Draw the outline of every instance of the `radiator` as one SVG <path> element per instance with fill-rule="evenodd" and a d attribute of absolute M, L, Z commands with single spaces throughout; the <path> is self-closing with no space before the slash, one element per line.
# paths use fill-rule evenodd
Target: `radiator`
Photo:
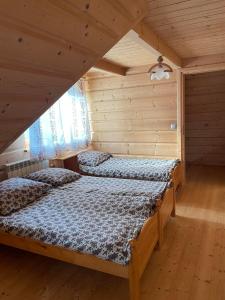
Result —
<path fill-rule="evenodd" d="M 28 159 L 30 160 L 25 160 L 12 163 L 6 164 L 2 168 L 7 178 L 16 177 L 20 177 L 25 176 L 33 172 L 43 169 L 47 168 L 49 165 L 49 161 L 47 160 L 40 160 Z"/>

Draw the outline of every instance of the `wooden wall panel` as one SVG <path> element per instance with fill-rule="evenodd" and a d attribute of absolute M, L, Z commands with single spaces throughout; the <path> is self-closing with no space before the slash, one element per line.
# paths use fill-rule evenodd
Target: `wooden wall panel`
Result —
<path fill-rule="evenodd" d="M 218 72 L 192 75 L 187 76 L 186 81 L 186 97 L 185 101 L 186 119 L 185 125 L 186 129 L 186 159 L 188 163 L 212 165 L 225 165 L 225 85 L 225 71 Z"/>
<path fill-rule="evenodd" d="M 24 135 L 22 135 L 12 144 L 1 154 L 0 155 L 0 168 L 1 170 L 1 165 L 13 162 L 30 158 L 30 156 L 28 152 L 25 152 L 25 146 Z"/>
<path fill-rule="evenodd" d="M 134 1 L 130 0 L 107 1 L 59 0 L 44 1 L 24 0 L 1 0 L 0 5 L 0 154 L 11 143 L 63 94 L 73 84 L 85 73 L 125 34 L 142 19 L 146 11 L 145 0 Z"/>
<path fill-rule="evenodd" d="M 171 130 L 170 124 L 177 121 L 177 89 L 176 74 L 174 73 L 170 80 L 160 81 L 151 81 L 146 72 L 137 73 L 130 70 L 129 74 L 125 77 L 117 76 L 100 76 L 87 78 L 85 83 L 88 101 L 92 132 L 92 137 L 94 148 L 104 151 L 108 151 L 115 154 L 120 154 L 147 157 L 172 158 L 177 157 L 177 135 L 176 130 Z"/>

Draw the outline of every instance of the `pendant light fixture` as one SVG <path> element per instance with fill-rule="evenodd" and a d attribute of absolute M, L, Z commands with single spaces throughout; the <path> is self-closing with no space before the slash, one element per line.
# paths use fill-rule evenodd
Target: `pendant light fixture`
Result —
<path fill-rule="evenodd" d="M 164 63 L 163 62 L 163 57 L 161 56 L 159 56 L 157 62 L 158 60 L 158 63 L 152 66 L 149 70 L 150 79 L 152 80 L 156 80 L 169 79 L 170 77 L 170 73 L 174 71 L 172 69 L 168 64 Z"/>

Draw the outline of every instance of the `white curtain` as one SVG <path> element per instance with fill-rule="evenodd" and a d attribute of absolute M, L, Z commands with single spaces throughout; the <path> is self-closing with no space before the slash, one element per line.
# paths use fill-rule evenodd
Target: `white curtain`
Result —
<path fill-rule="evenodd" d="M 29 141 L 29 146 L 32 157 L 39 158 L 51 158 L 65 154 L 65 152 L 79 149 L 88 145 L 90 138 L 90 131 L 86 99 L 82 87 L 82 83 L 80 80 L 76 85 L 71 88 L 46 112 L 28 129 Z"/>

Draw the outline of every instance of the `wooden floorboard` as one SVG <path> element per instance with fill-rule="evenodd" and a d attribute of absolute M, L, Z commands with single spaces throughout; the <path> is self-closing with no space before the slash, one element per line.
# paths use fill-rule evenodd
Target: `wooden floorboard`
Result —
<path fill-rule="evenodd" d="M 225 300 L 225 172 L 225 168 L 219 167 L 209 167 L 193 166 L 188 169 L 187 184 L 183 190 L 177 205 L 177 217 L 171 219 L 166 229 L 165 240 L 161 250 L 154 252 L 142 280 L 142 300 Z M 128 285 L 126 280 L 57 261 L 47 258 L 2 246 L 0 246 L 0 300 L 107 300 L 128 300 Z"/>

